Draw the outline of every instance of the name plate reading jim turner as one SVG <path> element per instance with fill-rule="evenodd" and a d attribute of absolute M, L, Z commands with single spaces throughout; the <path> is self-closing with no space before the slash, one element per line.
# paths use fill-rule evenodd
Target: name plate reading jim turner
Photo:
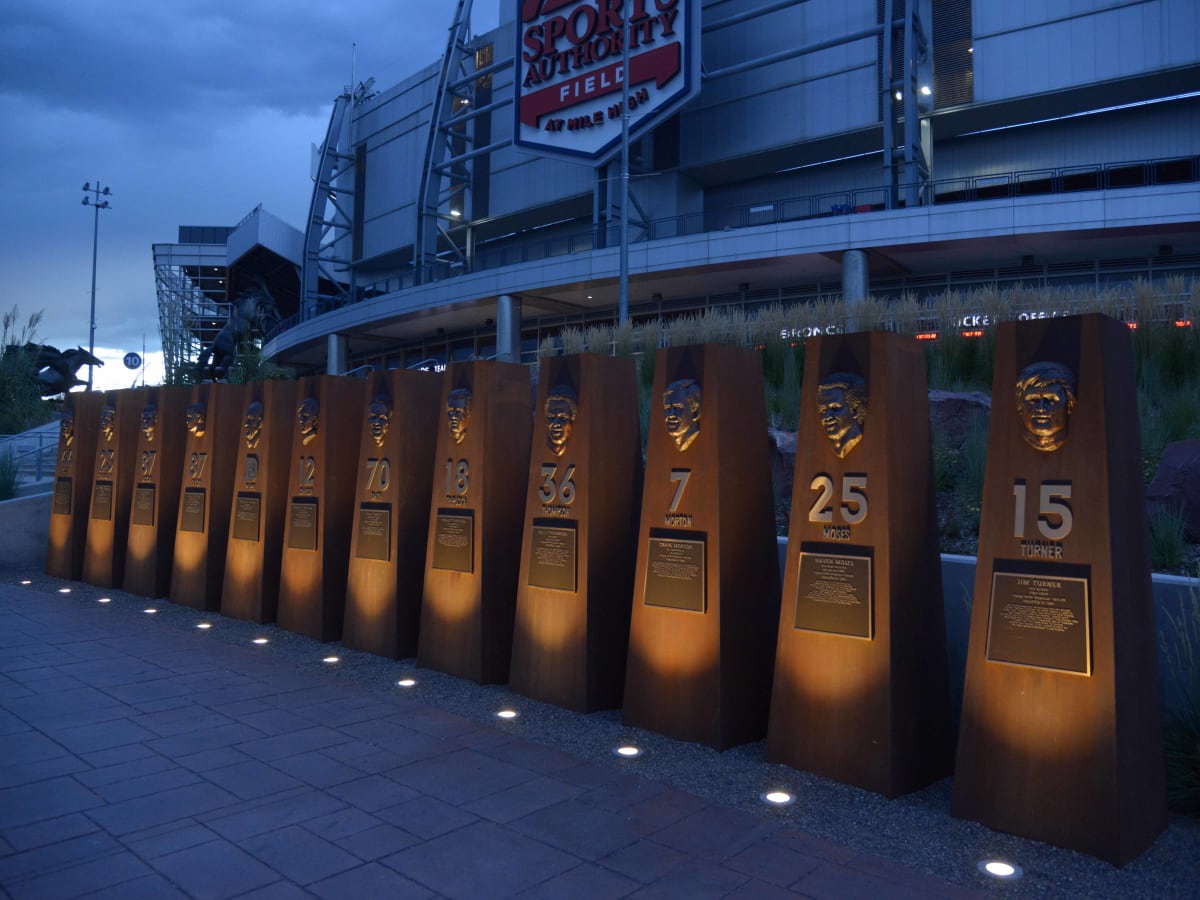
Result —
<path fill-rule="evenodd" d="M 994 572 L 990 602 L 986 656 L 989 661 L 1091 675 L 1089 593 L 1088 578 L 1018 572 Z"/>
<path fill-rule="evenodd" d="M 459 510 L 439 509 L 436 517 L 434 541 L 431 566 L 435 569 L 468 573 L 473 573 L 473 510 Z"/>
<path fill-rule="evenodd" d="M 530 586 L 573 592 L 577 591 L 577 531 L 574 522 L 557 522 L 550 524 L 535 519 L 531 532 L 528 582 Z"/>
<path fill-rule="evenodd" d="M 653 531 L 649 539 L 645 582 L 644 605 L 704 613 L 706 608 L 705 536 L 694 533 L 667 532 L 671 537 L 657 536 Z"/>
<path fill-rule="evenodd" d="M 316 551 L 318 547 L 318 502 L 317 498 L 293 497 L 291 501 L 288 538 L 288 548 L 293 549 Z"/>
<path fill-rule="evenodd" d="M 873 598 L 870 556 L 826 553 L 801 550 L 793 624 L 794 629 L 814 631 L 866 639 L 873 639 Z"/>

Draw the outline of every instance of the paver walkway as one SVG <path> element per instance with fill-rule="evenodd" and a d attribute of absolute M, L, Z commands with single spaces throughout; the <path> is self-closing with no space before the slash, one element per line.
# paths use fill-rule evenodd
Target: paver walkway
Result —
<path fill-rule="evenodd" d="M 973 894 L 879 858 L 858 853 L 609 767 L 598 765 L 399 696 L 386 696 L 243 646 L 204 639 L 199 633 L 161 627 L 152 617 L 111 616 L 105 606 L 56 593 L 45 578 L 31 586 L 0 584 L 0 894 L 10 898 L 111 897 L 502 897 L 955 897 Z"/>

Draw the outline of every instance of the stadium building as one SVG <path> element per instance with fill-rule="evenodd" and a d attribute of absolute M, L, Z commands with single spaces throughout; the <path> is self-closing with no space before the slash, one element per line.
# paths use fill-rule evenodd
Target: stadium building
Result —
<path fill-rule="evenodd" d="M 726 304 L 802 303 L 823 296 L 921 296 L 988 284 L 1106 286 L 1200 274 L 1200 10 L 1194 0 L 1045 0 L 1039 3 L 915 0 L 629 0 L 629 83 L 624 84 L 622 0 L 505 0 L 497 29 L 472 35 L 470 0 L 458 0 L 444 55 L 404 81 L 377 92 L 370 81 L 349 88 L 336 100 L 316 167 L 313 198 L 293 274 L 295 289 L 281 292 L 280 320 L 267 334 L 263 352 L 282 364 L 313 371 L 427 365 L 479 356 L 531 360 L 541 338 L 568 325 L 615 321 L 624 301 L 633 320 Z M 576 138 L 602 145 L 600 163 L 571 148 Z M 673 72 L 683 92 L 655 107 L 656 93 L 674 91 Z M 601 99 L 593 107 L 575 104 L 575 95 L 592 91 Z M 622 124 L 629 127 L 627 167 L 619 150 Z"/>

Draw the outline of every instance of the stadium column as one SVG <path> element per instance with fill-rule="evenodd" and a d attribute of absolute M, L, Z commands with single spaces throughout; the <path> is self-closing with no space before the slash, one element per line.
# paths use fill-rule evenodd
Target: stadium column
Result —
<path fill-rule="evenodd" d="M 505 294 L 497 297 L 497 354 L 495 358 L 499 361 L 521 363 L 521 298 L 511 295 Z"/>
<path fill-rule="evenodd" d="M 345 334 L 331 333 L 327 336 L 327 361 L 326 372 L 330 375 L 340 375 L 345 373 L 347 369 L 348 345 L 348 338 Z"/>
<path fill-rule="evenodd" d="M 869 270 L 865 250 L 848 250 L 843 253 L 842 266 L 842 292 L 847 314 L 847 320 L 845 324 L 845 331 L 850 332 L 859 330 L 854 308 L 867 299 L 870 292 Z"/>

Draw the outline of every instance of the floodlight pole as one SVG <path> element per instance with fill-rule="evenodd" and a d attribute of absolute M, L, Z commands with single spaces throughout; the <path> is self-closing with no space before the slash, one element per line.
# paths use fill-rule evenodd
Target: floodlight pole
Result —
<path fill-rule="evenodd" d="M 619 298 L 618 325 L 629 321 L 628 279 L 629 275 L 629 240 L 628 217 L 630 166 L 629 168 L 629 125 L 630 121 L 629 104 L 629 39 L 630 35 L 629 20 L 629 4 L 623 4 L 622 13 L 623 22 L 622 57 L 621 167 L 619 278 Z"/>
<path fill-rule="evenodd" d="M 111 196 L 110 187 L 104 187 L 97 181 L 94 187 L 87 181 L 82 189 L 85 193 L 81 205 L 94 207 L 93 251 L 91 285 L 90 323 L 89 334 L 89 355 L 94 357 L 96 321 L 96 284 L 99 210 L 111 208 L 109 201 L 101 198 Z M 93 385 L 93 365 L 89 364 L 88 373 L 87 390 L 91 392 Z M 86 196 L 92 193 L 92 197 Z"/>

